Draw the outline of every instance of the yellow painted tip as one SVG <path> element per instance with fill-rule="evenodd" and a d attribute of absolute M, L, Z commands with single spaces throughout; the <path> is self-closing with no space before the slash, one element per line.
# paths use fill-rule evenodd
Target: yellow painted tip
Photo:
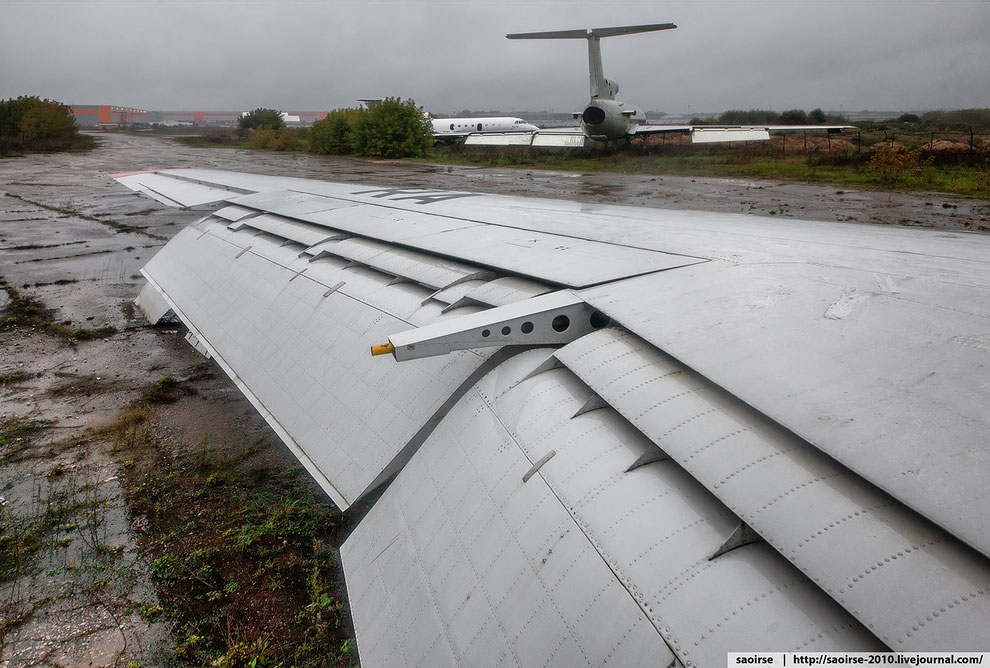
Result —
<path fill-rule="evenodd" d="M 373 345 L 371 348 L 371 352 L 372 356 L 375 356 L 387 354 L 394 352 L 395 348 L 392 343 L 388 343 L 380 345 Z"/>

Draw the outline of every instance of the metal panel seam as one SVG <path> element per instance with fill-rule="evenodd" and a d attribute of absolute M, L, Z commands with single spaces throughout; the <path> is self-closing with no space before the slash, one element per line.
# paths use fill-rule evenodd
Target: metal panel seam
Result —
<path fill-rule="evenodd" d="M 403 469 L 408 462 L 431 435 L 442 420 L 459 400 L 469 392 L 471 388 L 496 367 L 510 358 L 535 346 L 503 346 L 482 362 L 452 393 L 398 452 L 393 459 L 371 483 L 356 497 L 355 503 L 374 491 Z M 470 351 L 477 355 L 477 351 Z"/>
<path fill-rule="evenodd" d="M 363 300 L 347 292 L 339 283 L 335 285 L 331 285 L 315 278 L 309 274 L 300 274 L 299 278 L 312 281 L 314 283 L 329 289 L 333 288 L 333 293 L 338 293 L 354 301 L 362 304 L 371 309 L 381 312 L 386 312 L 377 306 Z M 221 237 L 208 230 L 206 233 L 219 241 L 227 243 L 248 253 L 277 266 L 296 274 L 297 272 L 288 266 L 269 257 L 253 251 L 252 246 L 242 247 L 226 238 Z M 419 327 L 414 323 L 409 321 L 396 314 L 388 313 L 389 315 L 413 328 Z"/>
<path fill-rule="evenodd" d="M 657 249 L 607 241 L 589 239 L 586 237 L 558 232 L 548 232 L 522 226 L 480 220 L 447 214 L 428 212 L 391 205 L 380 202 L 371 202 L 344 197 L 323 195 L 302 190 L 294 190 L 290 189 L 285 192 L 295 192 L 322 198 L 333 199 L 350 202 L 359 205 L 371 206 L 403 212 L 416 212 L 445 219 L 463 221 L 467 223 L 517 230 L 527 232 L 537 232 L 553 236 L 609 246 L 639 250 L 679 257 L 695 259 L 701 262 L 708 262 L 710 258 L 668 251 L 661 251 Z"/>
<path fill-rule="evenodd" d="M 608 558 L 600 545 L 589 533 L 587 528 L 564 501 L 555 488 L 541 471 L 536 471 L 534 477 L 539 477 L 546 485 L 557 501 L 591 545 L 601 560 L 613 575 L 615 579 L 640 610 L 644 618 L 655 628 L 658 635 L 667 647 L 671 654 L 679 660 L 679 656 L 668 640 L 652 622 L 652 617 L 643 607 L 641 603 L 632 593 L 613 567 L 612 560 Z M 475 391 L 480 400 L 487 408 L 500 427 L 516 446 L 532 467 L 535 463 L 529 456 L 524 448 L 519 444 L 511 430 L 507 427 L 496 410 L 481 392 Z M 568 623 L 568 629 L 573 632 Z"/>

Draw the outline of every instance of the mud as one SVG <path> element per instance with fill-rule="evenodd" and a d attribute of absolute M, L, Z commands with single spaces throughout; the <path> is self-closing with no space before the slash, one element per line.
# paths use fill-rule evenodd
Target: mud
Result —
<path fill-rule="evenodd" d="M 174 329 L 150 329 L 137 315 L 131 303 L 143 283 L 139 269 L 165 241 L 204 212 L 163 208 L 117 185 L 107 173 L 174 167 L 214 168 L 352 182 L 499 193 L 673 209 L 687 209 L 964 230 L 990 229 L 990 202 L 929 193 L 913 194 L 881 193 L 777 182 L 540 171 L 363 160 L 225 149 L 197 149 L 154 137 L 105 135 L 99 148 L 87 154 L 34 155 L 0 161 L 0 277 L 19 292 L 54 309 L 53 319 L 70 328 L 113 328 L 117 333 L 96 340 L 70 341 L 12 323 L 0 323 L 0 412 L 0 421 L 39 420 L 48 426 L 29 446 L 8 449 L 0 458 L 0 503 L 12 522 L 39 515 L 68 494 L 80 501 L 78 515 L 32 566 L 0 586 L 0 667 L 45 666 L 167 665 L 172 645 L 167 628 L 140 615 L 141 606 L 153 607 L 157 601 L 135 538 L 141 526 L 133 526 L 118 478 L 120 465 L 103 443 L 85 437 L 88 429 L 106 422 L 159 377 L 181 375 L 203 361 Z M 277 449 L 277 440 L 223 374 L 200 383 L 196 401 L 175 403 L 162 413 L 165 426 L 193 442 L 207 429 L 265 438 Z M 0 289 L 0 309 L 8 302 L 7 292 Z"/>

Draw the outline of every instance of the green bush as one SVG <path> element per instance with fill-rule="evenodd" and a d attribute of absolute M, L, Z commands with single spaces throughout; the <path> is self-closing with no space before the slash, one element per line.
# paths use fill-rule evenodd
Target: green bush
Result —
<path fill-rule="evenodd" d="M 261 150 L 269 150 L 275 148 L 276 138 L 276 131 L 267 127 L 262 127 L 251 131 L 249 138 L 249 144 L 251 148 Z"/>
<path fill-rule="evenodd" d="M 284 122 L 279 111 L 275 109 L 265 108 L 257 108 L 241 116 L 238 121 L 238 128 L 243 133 L 253 129 L 259 129 L 265 127 L 274 130 L 279 130 L 285 126 Z"/>
<path fill-rule="evenodd" d="M 800 125 L 808 123 L 808 115 L 803 110 L 797 109 L 791 109 L 781 113 L 779 119 L 782 124 L 789 125 Z"/>
<path fill-rule="evenodd" d="M 80 135 L 78 126 L 69 107 L 58 102 L 36 97 L 22 96 L 0 102 L 0 153 L 23 150 L 35 151 L 68 150 L 75 148 L 87 148 L 93 145 L 92 139 Z"/>
<path fill-rule="evenodd" d="M 273 145 L 274 150 L 279 151 L 295 151 L 299 149 L 305 138 L 306 134 L 305 129 L 299 128 L 285 128 L 277 133 Z"/>
<path fill-rule="evenodd" d="M 404 101 L 396 98 L 389 97 L 373 105 L 363 113 L 357 116 L 351 127 L 351 140 L 356 154 L 376 157 L 389 158 L 424 157 L 433 145 L 432 128 L 430 121 L 412 99 Z"/>
<path fill-rule="evenodd" d="M 366 112 L 362 109 L 349 108 L 331 111 L 326 117 L 315 122 L 311 127 L 307 136 L 310 151 L 319 154 L 354 154 L 354 147 L 351 142 L 352 132 L 352 127 L 360 116 Z"/>
<path fill-rule="evenodd" d="M 879 182 L 889 186 L 897 183 L 904 175 L 918 170 L 923 166 L 921 156 L 919 151 L 890 143 L 883 146 L 872 155 L 868 163 L 870 168 L 874 171 Z"/>
<path fill-rule="evenodd" d="M 717 124 L 732 125 L 765 124 L 772 124 L 780 122 L 780 114 L 769 110 L 728 110 L 719 116 L 717 120 Z"/>
<path fill-rule="evenodd" d="M 924 123 L 946 129 L 953 127 L 962 130 L 986 131 L 990 126 L 990 108 L 972 108 L 968 109 L 945 111 L 933 111 L 922 114 L 920 120 Z"/>

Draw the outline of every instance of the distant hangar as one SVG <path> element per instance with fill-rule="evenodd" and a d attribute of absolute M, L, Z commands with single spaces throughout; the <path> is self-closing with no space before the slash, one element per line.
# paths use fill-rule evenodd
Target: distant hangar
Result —
<path fill-rule="evenodd" d="M 235 126 L 243 111 L 200 111 L 186 110 L 156 111 L 113 105 L 70 105 L 73 114 L 80 128 L 121 127 L 149 124 L 202 126 Z M 287 125 L 308 126 L 328 115 L 326 111 L 288 111 Z"/>

